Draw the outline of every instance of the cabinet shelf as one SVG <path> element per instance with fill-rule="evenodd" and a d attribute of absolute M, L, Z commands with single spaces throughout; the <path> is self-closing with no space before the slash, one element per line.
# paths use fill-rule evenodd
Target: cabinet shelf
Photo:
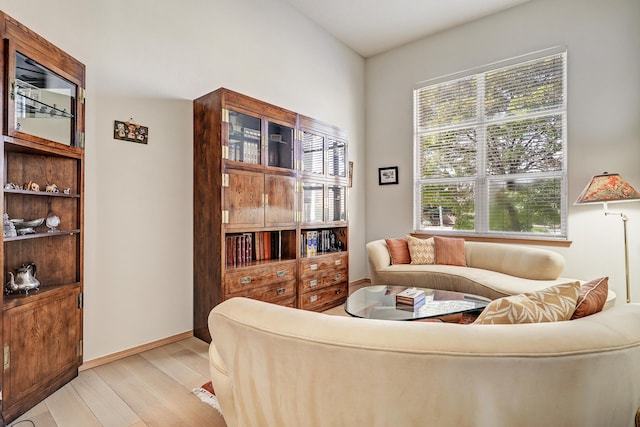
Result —
<path fill-rule="evenodd" d="M 72 230 L 61 230 L 54 232 L 41 232 L 12 237 L 4 237 L 4 242 L 8 242 L 15 241 L 41 238 L 46 238 L 65 235 L 74 235 L 80 233 L 80 229 L 74 229 Z"/>
<path fill-rule="evenodd" d="M 38 291 L 33 290 L 27 295 L 24 293 L 19 293 L 4 295 L 3 308 L 4 311 L 23 305 L 32 303 L 42 299 L 53 297 L 58 293 L 68 292 L 69 287 L 80 287 L 81 283 L 75 282 L 76 283 L 48 285 L 42 284 L 41 285 Z"/>
<path fill-rule="evenodd" d="M 55 193 L 52 192 L 38 191 L 22 190 L 14 189 L 4 189 L 4 194 L 19 194 L 35 196 L 53 197 L 74 198 L 80 198 L 80 194 L 66 194 L 61 192 Z"/>

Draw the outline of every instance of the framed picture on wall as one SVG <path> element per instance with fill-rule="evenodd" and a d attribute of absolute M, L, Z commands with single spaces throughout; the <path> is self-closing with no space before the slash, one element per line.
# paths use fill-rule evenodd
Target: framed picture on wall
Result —
<path fill-rule="evenodd" d="M 397 165 L 392 167 L 387 167 L 379 168 L 379 185 L 398 184 L 398 169 Z"/>

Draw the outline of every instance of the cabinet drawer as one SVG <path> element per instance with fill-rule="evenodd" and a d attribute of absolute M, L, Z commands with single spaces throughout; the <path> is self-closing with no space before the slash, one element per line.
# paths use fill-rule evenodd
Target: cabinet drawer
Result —
<path fill-rule="evenodd" d="M 325 308 L 336 306 L 345 301 L 348 293 L 348 286 L 346 282 L 340 284 L 331 286 L 316 290 L 303 293 L 300 296 L 300 309 L 320 311 Z"/>
<path fill-rule="evenodd" d="M 227 293 L 233 293 L 248 289 L 271 284 L 285 282 L 289 280 L 295 280 L 295 261 L 284 263 L 278 263 L 260 266 L 251 267 L 227 271 L 224 279 L 226 287 Z"/>
<path fill-rule="evenodd" d="M 301 276 L 306 277 L 316 275 L 320 272 L 328 270 L 332 271 L 337 268 L 348 268 L 348 254 L 346 252 L 330 255 L 325 255 L 317 257 L 305 258 L 301 260 Z"/>
<path fill-rule="evenodd" d="M 319 289 L 341 283 L 347 280 L 347 275 L 348 269 L 346 265 L 344 267 L 331 271 L 328 270 L 319 272 L 316 274 L 309 274 L 301 279 L 301 288 L 302 292 Z"/>
<path fill-rule="evenodd" d="M 268 302 L 275 302 L 281 300 L 288 300 L 282 302 L 289 302 L 290 299 L 295 298 L 296 293 L 295 280 L 290 280 L 292 281 L 271 284 L 267 286 L 255 287 L 247 289 L 228 295 L 229 298 L 241 296 Z"/>

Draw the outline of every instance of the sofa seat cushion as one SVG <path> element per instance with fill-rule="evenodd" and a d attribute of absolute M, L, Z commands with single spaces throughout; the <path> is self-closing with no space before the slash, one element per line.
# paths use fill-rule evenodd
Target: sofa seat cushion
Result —
<path fill-rule="evenodd" d="M 554 285 L 576 281 L 572 279 L 560 278 L 553 280 L 536 280 L 520 278 L 497 272 L 477 268 L 446 265 L 391 265 L 378 270 L 378 275 L 382 283 L 390 285 L 412 286 L 456 291 L 478 295 L 493 299 L 519 294 L 525 292 L 540 290 Z"/>

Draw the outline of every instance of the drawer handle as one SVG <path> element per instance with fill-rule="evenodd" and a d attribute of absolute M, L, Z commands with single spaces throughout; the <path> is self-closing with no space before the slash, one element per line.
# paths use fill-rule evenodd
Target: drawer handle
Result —
<path fill-rule="evenodd" d="M 310 266 L 310 270 L 312 271 L 316 271 L 318 267 L 318 265 L 316 264 L 311 264 Z"/>
<path fill-rule="evenodd" d="M 314 295 L 310 296 L 310 302 L 312 302 L 312 303 L 317 301 L 318 297 L 317 295 Z"/>
<path fill-rule="evenodd" d="M 341 294 L 342 290 L 341 289 L 337 289 L 336 291 L 335 289 L 335 295 L 337 295 Z"/>
<path fill-rule="evenodd" d="M 276 273 L 278 277 L 285 277 L 286 275 L 286 271 L 284 270 L 279 270 L 281 271 L 277 271 L 277 273 Z"/>
<path fill-rule="evenodd" d="M 340 275 L 339 273 L 335 275 L 334 278 L 336 281 L 340 280 L 341 278 L 341 273 Z"/>
<path fill-rule="evenodd" d="M 314 287 L 318 285 L 318 281 L 316 279 L 309 281 L 309 286 L 312 287 Z"/>
<path fill-rule="evenodd" d="M 251 276 L 248 276 L 240 278 L 240 284 L 247 284 L 251 283 Z"/>
<path fill-rule="evenodd" d="M 342 260 L 340 259 L 336 259 L 338 260 L 334 260 L 336 261 L 334 262 L 336 266 L 338 266 L 342 264 Z"/>
<path fill-rule="evenodd" d="M 287 290 L 283 287 L 276 289 L 276 295 L 281 296 L 279 295 L 284 295 L 286 291 Z"/>

